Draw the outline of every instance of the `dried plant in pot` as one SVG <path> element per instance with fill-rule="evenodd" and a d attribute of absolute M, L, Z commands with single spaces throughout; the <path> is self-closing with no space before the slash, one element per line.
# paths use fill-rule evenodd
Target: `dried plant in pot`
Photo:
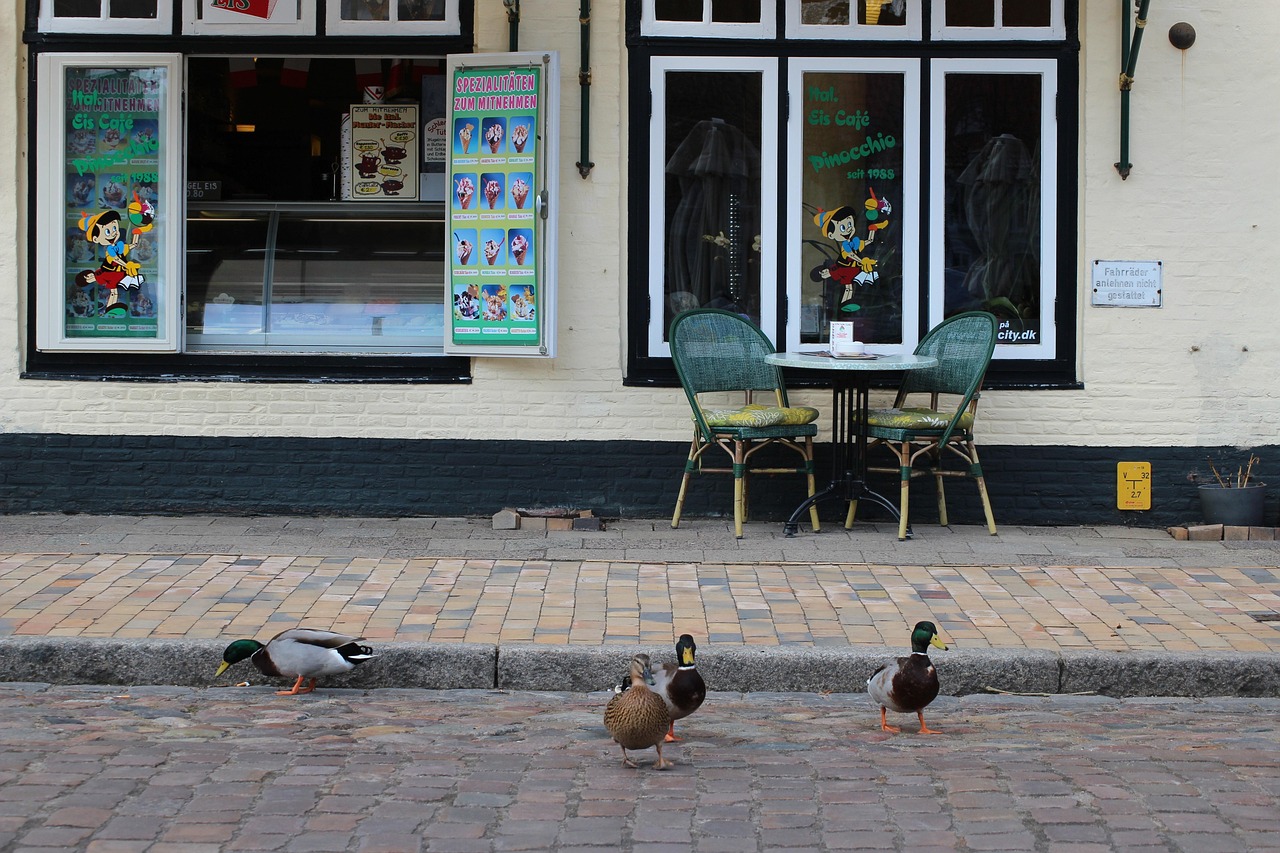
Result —
<path fill-rule="evenodd" d="M 1251 453 L 1247 463 L 1238 467 L 1234 475 L 1228 468 L 1224 475 L 1210 458 L 1208 464 L 1213 476 L 1212 481 L 1199 484 L 1198 489 L 1203 519 L 1206 524 L 1221 524 L 1233 526 L 1263 526 L 1266 485 L 1257 478 L 1255 468 L 1261 460 Z"/>

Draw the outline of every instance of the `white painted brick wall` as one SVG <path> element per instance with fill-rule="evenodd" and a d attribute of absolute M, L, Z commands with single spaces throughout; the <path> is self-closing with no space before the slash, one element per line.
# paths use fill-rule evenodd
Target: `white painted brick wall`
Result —
<path fill-rule="evenodd" d="M 1273 443 L 1280 408 L 1277 274 L 1280 263 L 1280 97 L 1280 64 L 1274 60 L 1274 33 L 1280 29 L 1280 3 L 1248 0 L 1217 4 L 1179 0 L 1153 2 L 1132 93 L 1131 176 L 1122 182 L 1112 166 L 1119 154 L 1119 11 L 1115 2 L 1082 0 L 1082 59 L 1079 279 L 1080 391 L 988 391 L 980 405 L 980 433 L 985 444 L 1173 445 Z M 680 389 L 623 388 L 626 237 L 624 44 L 621 0 L 592 4 L 591 176 L 579 177 L 578 2 L 541 0 L 523 5 L 521 48 L 559 50 L 561 63 L 559 356 L 553 361 L 476 358 L 470 386 L 46 382 L 17 379 L 25 344 L 27 214 L 25 98 L 0 100 L 0 162 L 13 164 L 0 175 L 0 297 L 0 432 L 133 433 L 143 434 L 559 440 L 688 439 L 688 410 Z M 1089 303 L 1090 264 L 1095 258 L 1164 260 L 1164 307 L 1157 309 L 1094 308 Z M 508 39 L 502 0 L 478 0 L 476 41 L 481 52 L 505 50 Z M 0 43 L 11 45 L 5 56 L 22 57 L 20 13 L 16 0 L 0 0 Z M 0 61 L 0 88 L 25 95 L 25 70 L 13 59 Z M 1170 46 L 1166 31 L 1177 20 L 1193 23 L 1199 38 L 1186 53 Z M 830 408 L 827 392 L 799 392 L 794 402 Z"/>

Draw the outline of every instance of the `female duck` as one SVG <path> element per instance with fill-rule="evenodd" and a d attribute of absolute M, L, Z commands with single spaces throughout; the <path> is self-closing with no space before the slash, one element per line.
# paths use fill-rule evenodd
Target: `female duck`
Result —
<path fill-rule="evenodd" d="M 649 656 L 644 654 L 638 654 L 633 657 L 630 667 L 630 687 L 624 691 L 615 694 L 610 700 L 604 712 L 604 723 L 611 736 L 622 748 L 624 766 L 637 767 L 626 751 L 655 747 L 658 753 L 654 768 L 660 770 L 673 766 L 673 762 L 665 760 L 662 755 L 662 744 L 671 722 L 666 707 L 661 697 L 648 688 L 652 680 Z"/>
<path fill-rule="evenodd" d="M 223 661 L 214 675 L 219 676 L 235 663 L 249 659 L 263 675 L 297 677 L 291 690 L 277 691 L 277 695 L 295 695 L 314 691 L 318 677 L 334 675 L 350 671 L 357 665 L 376 656 L 368 646 L 358 645 L 361 639 L 325 630 L 302 628 L 292 628 L 279 633 L 265 645 L 251 639 L 241 639 L 230 644 L 224 652 Z M 309 686 L 302 688 L 303 680 L 309 680 Z"/>
<path fill-rule="evenodd" d="M 897 733 L 899 728 L 887 725 L 886 708 L 899 713 L 916 713 L 920 722 L 920 734 L 941 733 L 927 728 L 922 712 L 937 696 L 940 688 L 937 673 L 928 656 L 927 648 L 931 645 L 943 650 L 947 648 L 938 637 L 935 624 L 922 620 L 916 624 L 911 635 L 912 654 L 880 667 L 867 682 L 868 694 L 880 705 L 882 730 Z"/>

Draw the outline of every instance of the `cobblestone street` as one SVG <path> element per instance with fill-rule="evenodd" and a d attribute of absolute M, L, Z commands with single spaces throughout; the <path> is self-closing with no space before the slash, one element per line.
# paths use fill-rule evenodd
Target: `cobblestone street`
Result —
<path fill-rule="evenodd" d="M 939 736 L 919 736 L 914 717 L 901 717 L 902 735 L 883 734 L 868 697 L 860 694 L 712 694 L 700 712 L 676 725 L 685 740 L 666 749 L 676 768 L 655 773 L 652 751 L 639 754 L 640 770 L 625 769 L 600 720 L 607 694 L 325 689 L 301 698 L 277 697 L 264 687 L 207 689 L 0 686 L 0 849 L 8 851 L 321 851 L 684 850 L 707 851 L 891 849 L 908 850 L 1160 850 L 1213 851 L 1280 850 L 1280 737 L 1274 724 L 1280 700 L 1117 700 L 1093 697 L 942 696 L 925 716 Z"/>

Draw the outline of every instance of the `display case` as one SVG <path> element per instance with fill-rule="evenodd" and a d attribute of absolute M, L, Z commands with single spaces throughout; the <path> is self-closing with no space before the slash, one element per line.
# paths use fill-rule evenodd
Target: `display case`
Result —
<path fill-rule="evenodd" d="M 186 265 L 187 298 L 186 313 L 187 345 L 190 350 L 249 351 L 260 349 L 306 352 L 387 351 L 440 353 L 444 326 L 444 212 L 441 204 L 421 203 L 277 202 L 188 202 Z"/>

